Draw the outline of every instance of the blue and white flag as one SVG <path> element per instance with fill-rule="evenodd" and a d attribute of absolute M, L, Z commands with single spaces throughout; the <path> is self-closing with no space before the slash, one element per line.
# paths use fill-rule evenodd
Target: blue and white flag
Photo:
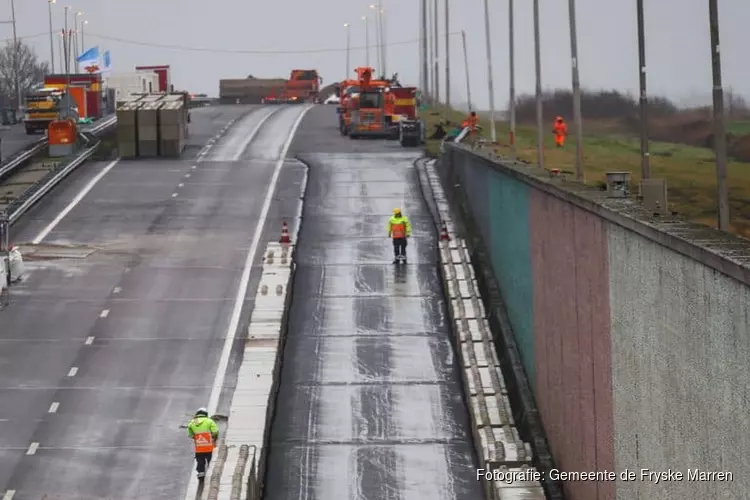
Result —
<path fill-rule="evenodd" d="M 108 50 L 104 51 L 102 59 L 103 59 L 102 63 L 102 72 L 109 72 L 112 70 L 111 63 L 111 57 L 110 52 L 111 51 Z"/>
<path fill-rule="evenodd" d="M 91 73 L 97 73 L 101 72 L 100 57 L 99 47 L 96 46 L 89 49 L 77 57 L 77 61 L 82 72 Z"/>

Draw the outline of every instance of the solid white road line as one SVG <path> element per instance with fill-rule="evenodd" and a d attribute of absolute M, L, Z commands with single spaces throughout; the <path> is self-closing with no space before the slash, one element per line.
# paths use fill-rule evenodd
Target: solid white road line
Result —
<path fill-rule="evenodd" d="M 251 133 L 247 137 L 243 142 L 238 149 L 238 152 L 234 156 L 232 161 L 238 161 L 244 153 L 248 146 L 257 135 L 264 124 L 269 118 L 279 112 L 283 108 L 278 108 L 273 110 L 261 119 Z"/>
<path fill-rule="evenodd" d="M 35 246 L 43 241 L 55 228 L 81 201 L 93 188 L 120 160 L 120 157 L 111 162 L 95 177 L 89 182 L 53 221 L 42 230 L 32 242 Z"/>
<path fill-rule="evenodd" d="M 243 305 L 249 284 L 250 276 L 268 216 L 283 165 L 294 137 L 305 115 L 313 106 L 308 106 L 299 115 L 293 125 L 288 137 L 281 150 L 271 179 L 267 189 L 266 197 L 256 224 L 254 235 L 246 259 L 235 301 L 231 318 L 228 328 L 209 400 L 208 408 L 209 416 L 216 413 L 220 396 L 223 388 L 232 348 L 236 337 Z"/>

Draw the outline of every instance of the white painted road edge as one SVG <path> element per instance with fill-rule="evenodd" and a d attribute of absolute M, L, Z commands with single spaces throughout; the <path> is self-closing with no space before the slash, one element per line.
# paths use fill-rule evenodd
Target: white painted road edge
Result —
<path fill-rule="evenodd" d="M 283 146 L 280 151 L 261 211 L 246 259 L 234 304 L 233 310 L 212 387 L 207 408 L 210 415 L 215 415 L 218 410 L 218 405 L 225 381 L 233 345 L 237 337 L 242 310 L 248 290 L 250 277 L 267 220 L 282 168 L 287 160 L 287 155 L 297 131 L 306 113 L 315 106 L 310 105 L 303 109 L 295 121 Z M 254 419 L 245 423 L 244 429 L 238 429 L 238 424 L 232 425 L 232 421 L 242 420 L 242 416 L 234 419 L 231 415 L 237 413 L 237 404 L 241 405 L 237 395 L 242 393 L 244 388 L 241 383 L 243 371 L 254 371 L 254 357 L 245 352 L 238 375 L 238 383 L 233 395 L 230 410 L 229 423 L 224 440 L 232 447 L 227 449 L 227 458 L 222 465 L 222 484 L 226 483 L 224 476 L 233 474 L 240 444 L 256 445 L 255 456 L 256 467 L 253 473 L 257 474 L 259 465 L 262 461 L 260 451 L 262 440 L 256 446 L 257 439 L 247 434 L 254 432 L 263 436 L 265 432 L 265 420 L 268 409 L 268 392 L 264 399 L 261 391 L 262 406 L 251 408 Z M 267 288 L 266 293 L 282 300 L 282 307 L 277 321 L 271 320 L 270 324 L 278 325 L 274 350 L 278 351 L 278 340 L 287 286 L 285 282 L 282 286 L 282 294 L 276 297 L 276 284 Z M 196 492 L 199 484 L 192 467 L 185 500 L 197 499 Z M 255 328 L 252 323 L 257 322 L 259 312 L 263 309 L 258 307 L 259 298 L 262 294 L 262 283 L 259 288 L 249 330 Z M 213 460 L 206 476 L 206 486 L 217 462 Z M 220 498 L 230 498 L 231 482 L 229 488 L 221 492 Z M 305 172 L 300 198 L 302 200 L 307 179 L 307 172 Z M 208 487 L 204 487 L 201 498 L 207 494 Z M 261 124 L 275 112 L 274 110 L 262 120 Z M 246 482 L 246 475 L 252 471 L 246 470 L 242 482 Z M 263 320 L 264 326 L 269 326 L 269 321 Z M 245 141 L 244 148 L 248 146 L 251 141 Z M 299 223 L 294 233 L 299 233 Z M 267 259 L 263 269 L 270 264 Z M 268 382 L 268 377 L 263 377 L 263 382 Z M 261 128 L 257 128 L 251 136 Z M 270 249 L 275 244 L 269 244 Z M 271 372 L 271 385 L 273 381 Z"/>
<path fill-rule="evenodd" d="M 504 466 L 511 470 L 533 469 L 533 456 L 530 445 L 522 441 L 515 424 L 500 363 L 497 357 L 494 342 L 467 246 L 464 240 L 457 237 L 451 211 L 433 161 L 425 161 L 425 181 L 420 174 L 420 181 L 430 184 L 424 189 L 432 192 L 439 214 L 439 221 L 445 223 L 450 241 L 440 241 L 441 273 L 448 287 L 449 311 L 461 366 L 462 381 L 468 401 L 475 447 L 479 460 L 479 468 L 487 470 L 497 466 Z M 513 494 L 518 494 L 529 500 L 544 500 L 546 496 L 540 482 L 520 481 L 509 483 L 502 481 L 482 481 L 487 500 L 501 500 Z"/>
<path fill-rule="evenodd" d="M 32 244 L 37 245 L 41 243 L 59 224 L 83 199 L 103 177 L 119 163 L 120 159 L 119 157 L 111 162 L 85 186 L 67 206 L 61 211 L 59 215 L 42 230 L 32 242 Z"/>
<path fill-rule="evenodd" d="M 209 398 L 208 411 L 210 415 L 216 414 L 219 400 L 224 384 L 232 347 L 236 338 L 243 305 L 247 294 L 252 267 L 257 258 L 258 248 L 261 240 L 282 168 L 294 137 L 304 117 L 313 106 L 307 106 L 296 119 L 281 150 L 271 179 L 267 188 L 266 196 L 255 229 L 250 248 L 248 252 L 235 299 L 234 307 L 217 369 Z"/>

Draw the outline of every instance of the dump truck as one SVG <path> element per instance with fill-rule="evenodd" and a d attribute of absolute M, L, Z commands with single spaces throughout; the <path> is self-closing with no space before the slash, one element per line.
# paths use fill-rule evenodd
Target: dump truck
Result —
<path fill-rule="evenodd" d="M 26 110 L 24 118 L 25 129 L 28 135 L 47 131 L 51 122 L 57 120 L 60 110 L 60 104 L 63 98 L 66 94 L 65 90 L 54 88 L 44 88 L 27 94 L 25 100 L 25 106 Z"/>
<path fill-rule="evenodd" d="M 220 104 L 260 104 L 268 96 L 277 92 L 284 87 L 286 80 L 282 78 L 256 78 L 251 75 L 246 78 L 236 79 L 220 79 Z"/>
<path fill-rule="evenodd" d="M 387 82 L 383 80 L 372 80 L 373 69 L 369 67 L 357 67 L 359 93 L 353 93 L 347 101 L 346 111 L 349 116 L 348 136 L 352 139 L 357 139 L 361 137 L 389 137 L 391 133 L 386 118 L 386 94 Z"/>
<path fill-rule="evenodd" d="M 386 118 L 390 119 L 391 137 L 398 140 L 403 147 L 416 147 L 423 143 L 423 125 L 418 116 L 417 87 L 392 87 L 386 90 L 388 97 L 387 101 L 389 105 Z"/>
<path fill-rule="evenodd" d="M 295 69 L 291 71 L 289 79 L 285 81 L 283 87 L 277 92 L 272 92 L 264 96 L 263 102 L 269 104 L 288 104 L 310 102 L 315 101 L 319 93 L 322 80 L 317 71 L 313 69 Z"/>

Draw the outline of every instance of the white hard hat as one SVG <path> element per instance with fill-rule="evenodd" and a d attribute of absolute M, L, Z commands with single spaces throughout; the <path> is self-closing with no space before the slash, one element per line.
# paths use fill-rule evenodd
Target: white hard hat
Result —
<path fill-rule="evenodd" d="M 202 407 L 198 409 L 195 414 L 197 416 L 201 415 L 208 416 L 208 412 L 206 408 L 204 407 Z"/>

